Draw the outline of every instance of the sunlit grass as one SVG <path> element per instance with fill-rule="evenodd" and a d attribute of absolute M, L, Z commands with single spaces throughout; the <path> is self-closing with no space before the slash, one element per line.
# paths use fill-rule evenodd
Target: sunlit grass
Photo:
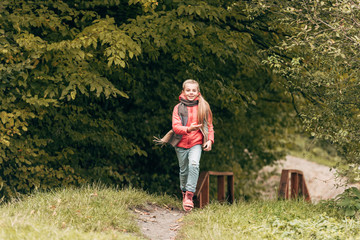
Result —
<path fill-rule="evenodd" d="M 231 205 L 210 204 L 203 210 L 197 210 L 184 218 L 184 224 L 179 235 L 179 239 L 252 239 L 330 239 L 360 239 L 360 222 L 356 220 L 343 218 L 337 215 L 335 210 L 320 204 L 316 205 L 311 204 L 300 201 L 261 201 L 247 203 L 241 202 Z"/>
<path fill-rule="evenodd" d="M 313 148 L 312 151 L 289 151 L 289 153 L 288 154 L 293 156 L 296 157 L 302 158 L 331 168 L 335 167 L 337 163 L 341 161 L 341 160 L 339 157 L 335 156 L 331 156 L 327 154 L 326 153 L 324 150 L 320 150 L 317 148 L 314 150 Z M 313 152 L 316 150 L 317 154 Z"/>
<path fill-rule="evenodd" d="M 316 163 L 330 167 L 334 167 L 337 163 L 341 162 L 341 158 L 337 155 L 335 150 L 330 143 L 322 146 L 315 141 L 304 136 L 300 135 L 295 135 L 291 137 L 293 139 L 292 142 L 285 151 L 286 151 L 288 155 L 291 155 L 296 157 L 303 158 Z"/>
<path fill-rule="evenodd" d="M 70 188 L 44 193 L 38 192 L 22 200 L 14 200 L 10 203 L 2 204 L 0 208 L 0 239 L 65 239 L 143 239 L 134 216 L 129 209 L 138 206 L 142 206 L 148 203 L 153 203 L 163 206 L 163 205 L 172 206 L 178 205 L 177 201 L 167 196 L 155 196 L 147 194 L 143 191 L 132 189 L 126 189 L 118 190 L 98 185 L 79 188 Z"/>
<path fill-rule="evenodd" d="M 38 192 L 21 200 L 15 200 L 0 206 L 0 239 L 37 239 L 41 240 L 76 239 L 144 239 L 136 222 L 136 216 L 132 213 L 131 209 L 144 206 L 149 203 L 167 207 L 179 207 L 181 201 L 167 196 L 158 196 L 150 195 L 141 190 L 131 189 L 116 189 L 96 185 L 79 188 L 72 188 L 62 189 L 50 192 Z M 231 205 L 212 203 L 203 209 L 195 209 L 184 217 L 182 221 L 182 226 L 176 239 L 295 239 L 360 239 L 360 220 L 342 217 L 331 204 L 312 204 L 301 201 L 254 201 L 252 202 L 238 202 Z"/>

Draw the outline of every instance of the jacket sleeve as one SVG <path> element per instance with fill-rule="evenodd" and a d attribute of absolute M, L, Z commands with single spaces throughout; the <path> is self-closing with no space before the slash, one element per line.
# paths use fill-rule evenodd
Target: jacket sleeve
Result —
<path fill-rule="evenodd" d="M 183 135 L 188 134 L 187 131 L 188 127 L 186 126 L 182 126 L 181 119 L 178 113 L 178 108 L 179 104 L 177 104 L 174 108 L 172 118 L 172 128 L 175 133 L 179 135 Z"/>
<path fill-rule="evenodd" d="M 208 127 L 208 139 L 212 141 L 213 144 L 214 142 L 214 130 L 212 120 L 212 118 L 209 118 Z"/>

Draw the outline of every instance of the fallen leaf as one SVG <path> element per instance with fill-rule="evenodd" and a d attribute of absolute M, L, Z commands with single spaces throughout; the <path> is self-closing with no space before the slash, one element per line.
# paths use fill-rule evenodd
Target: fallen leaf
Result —
<path fill-rule="evenodd" d="M 175 226 L 177 227 L 170 228 L 170 230 L 174 231 L 178 230 L 179 226 Z"/>
<path fill-rule="evenodd" d="M 143 215 L 150 215 L 150 213 L 142 211 L 135 209 L 134 210 L 135 212 L 140 214 Z"/>

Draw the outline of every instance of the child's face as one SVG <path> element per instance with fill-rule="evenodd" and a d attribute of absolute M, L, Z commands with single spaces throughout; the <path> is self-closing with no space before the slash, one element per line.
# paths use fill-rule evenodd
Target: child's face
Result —
<path fill-rule="evenodd" d="M 187 100 L 192 101 L 197 97 L 198 97 L 199 93 L 198 89 L 198 85 L 193 83 L 187 83 L 184 88 L 183 91 L 184 94 L 187 99 Z"/>

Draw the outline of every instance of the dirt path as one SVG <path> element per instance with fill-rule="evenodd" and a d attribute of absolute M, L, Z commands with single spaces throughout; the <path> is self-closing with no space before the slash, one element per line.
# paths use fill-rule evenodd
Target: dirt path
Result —
<path fill-rule="evenodd" d="M 279 161 L 275 166 L 269 167 L 265 167 L 262 171 L 269 172 L 273 172 L 272 176 L 266 181 L 269 191 L 264 191 L 264 198 L 273 199 L 276 195 L 276 191 L 278 187 L 280 179 L 280 174 L 282 169 L 294 169 L 303 171 L 308 190 L 311 198 L 312 202 L 317 202 L 321 200 L 325 200 L 334 198 L 345 190 L 345 186 L 342 185 L 347 181 L 343 178 L 337 178 L 334 170 L 331 171 L 329 167 L 318 164 L 304 159 L 291 156 L 287 156 L 285 160 Z M 359 187 L 359 185 L 350 185 L 346 187 L 355 186 Z"/>
<path fill-rule="evenodd" d="M 341 186 L 337 187 L 341 182 L 344 183 L 345 179 L 336 179 L 334 171 L 330 171 L 330 168 L 304 159 L 291 156 L 287 156 L 285 160 L 278 161 L 273 167 L 266 167 L 261 171 L 269 175 L 265 182 L 267 191 L 263 191 L 263 199 L 273 199 L 276 197 L 277 189 L 279 184 L 281 171 L 283 169 L 295 169 L 303 171 L 305 179 L 311 199 L 314 203 L 319 201 L 333 198 L 344 191 L 345 187 Z M 138 223 L 142 232 L 148 239 L 155 240 L 174 240 L 178 230 L 181 226 L 181 222 L 185 212 L 169 208 L 164 208 L 154 205 L 148 205 L 142 209 L 134 209 L 135 214 L 138 216 Z"/>
<path fill-rule="evenodd" d="M 184 212 L 175 209 L 159 207 L 155 205 L 149 205 L 144 209 L 133 209 L 138 216 L 138 223 L 142 232 L 148 239 L 155 240 L 174 240 L 181 223 Z"/>

